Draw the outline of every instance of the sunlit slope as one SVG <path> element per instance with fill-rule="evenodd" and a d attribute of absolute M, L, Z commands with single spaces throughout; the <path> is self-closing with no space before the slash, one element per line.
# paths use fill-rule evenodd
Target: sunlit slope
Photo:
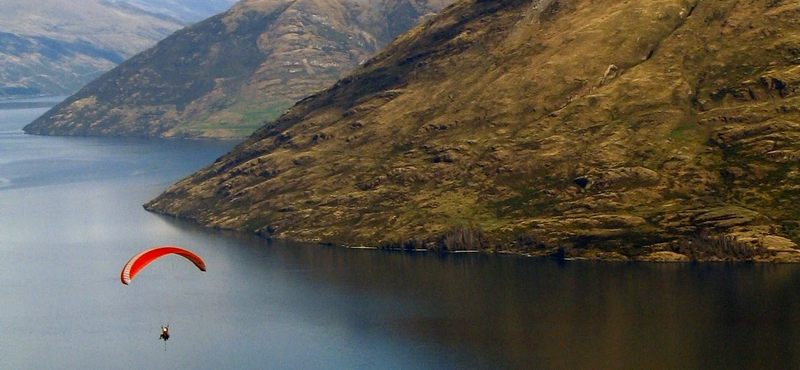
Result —
<path fill-rule="evenodd" d="M 329 86 L 370 57 L 399 34 L 407 30 L 424 17 L 442 8 L 447 1 L 372 0 L 366 1 L 336 0 L 244 0 L 228 11 L 182 30 L 102 76 L 25 128 L 28 133 L 50 135 L 201 137 L 246 137 L 270 120 L 278 117 L 298 99 Z"/>
<path fill-rule="evenodd" d="M 770 249 L 764 259 L 794 259 L 798 238 L 800 131 L 800 3 L 768 1 L 616 1 L 606 0 L 506 1 L 462 1 L 442 11 L 435 19 L 405 34 L 357 71 L 329 89 L 304 100 L 215 163 L 175 185 L 146 205 L 147 209 L 197 221 L 203 225 L 308 241 L 366 245 L 427 245 L 456 227 L 480 241 L 479 229 L 490 242 L 477 244 L 539 253 L 561 247 L 571 253 L 606 258 L 674 258 L 680 248 L 670 244 L 704 229 L 736 236 L 740 242 Z"/>

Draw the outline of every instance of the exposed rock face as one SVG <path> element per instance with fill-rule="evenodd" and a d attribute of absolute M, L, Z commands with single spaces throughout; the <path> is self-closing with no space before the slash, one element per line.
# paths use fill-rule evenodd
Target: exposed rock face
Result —
<path fill-rule="evenodd" d="M 223 13 L 177 32 L 154 47 L 136 56 L 94 81 L 26 127 L 26 133 L 49 135 L 202 137 L 246 137 L 269 120 L 277 117 L 298 99 L 328 86 L 366 60 L 400 33 L 408 29 L 424 17 L 442 8 L 448 0 L 377 0 L 361 1 L 341 0 L 331 1 L 309 0 L 245 0 Z"/>
<path fill-rule="evenodd" d="M 620 256 L 633 259 L 680 260 L 671 244 L 702 229 L 734 235 L 742 243 L 723 238 L 705 240 L 731 244 L 739 253 L 748 240 L 761 246 L 753 260 L 792 260 L 800 237 L 800 166 L 800 3 L 784 1 L 671 0 L 638 2 L 603 0 L 462 1 L 400 37 L 377 56 L 331 88 L 303 100 L 213 164 L 177 184 L 146 205 L 146 209 L 194 220 L 206 226 L 251 231 L 270 236 L 317 242 L 375 245 L 421 239 L 417 246 L 461 224 L 481 229 L 494 247 L 514 246 L 516 235 L 534 235 L 538 246 L 561 247 L 562 255 Z"/>
<path fill-rule="evenodd" d="M 640 261 L 649 262 L 689 262 L 689 258 L 687 256 L 673 252 L 667 251 L 658 251 L 644 256 L 639 259 Z"/>

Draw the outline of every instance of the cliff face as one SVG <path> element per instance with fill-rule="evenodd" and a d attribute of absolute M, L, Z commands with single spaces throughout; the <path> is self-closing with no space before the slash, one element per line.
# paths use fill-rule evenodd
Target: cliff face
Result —
<path fill-rule="evenodd" d="M 178 183 L 145 206 L 149 210 L 191 219 L 204 225 L 307 241 L 366 245 L 441 246 L 432 242 L 460 238 L 478 245 L 540 253 L 560 247 L 561 253 L 606 258 L 683 259 L 743 258 L 797 260 L 800 179 L 800 3 L 787 1 L 671 0 L 641 2 L 604 0 L 467 0 L 445 9 L 434 19 L 409 31 L 337 85 L 303 100 L 213 164 Z M 717 257 L 713 248 L 726 250 Z"/>
<path fill-rule="evenodd" d="M 137 55 L 91 83 L 25 128 L 26 133 L 52 135 L 130 136 L 245 137 L 269 120 L 277 117 L 296 100 L 330 85 L 422 18 L 446 5 L 444 0 L 416 1 L 405 0 L 335 1 L 305 0 L 244 0 L 226 12 L 177 32 L 154 47 Z"/>

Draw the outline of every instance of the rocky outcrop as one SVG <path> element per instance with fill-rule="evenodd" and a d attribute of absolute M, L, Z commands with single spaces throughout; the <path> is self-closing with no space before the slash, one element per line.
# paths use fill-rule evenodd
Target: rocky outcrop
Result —
<path fill-rule="evenodd" d="M 668 251 L 659 251 L 657 252 L 653 252 L 638 258 L 639 261 L 648 262 L 688 262 L 691 260 L 685 255 Z"/>

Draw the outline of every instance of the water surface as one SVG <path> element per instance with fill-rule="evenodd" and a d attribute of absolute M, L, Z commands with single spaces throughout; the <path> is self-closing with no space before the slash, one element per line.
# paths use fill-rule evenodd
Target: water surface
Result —
<path fill-rule="evenodd" d="M 796 368 L 800 363 L 800 269 L 794 265 L 714 264 L 665 264 L 568 262 L 507 256 L 406 254 L 267 241 L 247 235 L 211 231 L 144 211 L 141 205 L 184 176 L 209 163 L 235 145 L 229 142 L 40 137 L 23 135 L 20 129 L 47 108 L 0 109 L 0 369 L 603 369 L 675 369 Z M 120 268 L 136 251 L 162 244 L 180 245 L 204 257 L 209 271 L 203 274 L 178 257 L 152 265 L 125 287 L 119 281 Z M 159 326 L 169 323 L 172 336 L 166 346 L 158 340 Z"/>

